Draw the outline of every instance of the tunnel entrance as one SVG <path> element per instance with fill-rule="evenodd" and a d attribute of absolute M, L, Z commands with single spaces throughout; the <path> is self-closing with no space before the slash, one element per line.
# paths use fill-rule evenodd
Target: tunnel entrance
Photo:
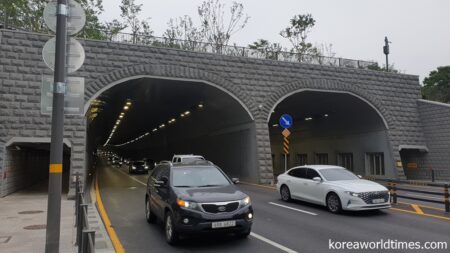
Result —
<path fill-rule="evenodd" d="M 282 129 L 278 122 L 281 115 L 286 113 L 293 116 L 293 125 L 290 129 L 290 149 L 287 158 L 287 168 L 308 164 L 326 164 L 343 166 L 357 174 L 367 176 L 394 177 L 392 153 L 387 134 L 387 124 L 377 111 L 369 103 L 354 95 L 346 93 L 315 91 L 303 91 L 289 96 L 278 103 L 270 116 L 269 123 L 273 165 L 275 177 L 285 171 L 285 161 L 282 146 L 283 139 L 281 133 Z"/>
<path fill-rule="evenodd" d="M 197 81 L 190 81 L 143 77 L 122 82 L 102 92 L 91 103 L 87 113 L 87 160 L 89 165 L 97 148 L 101 148 L 113 151 L 122 157 L 134 160 L 145 159 L 155 161 L 170 160 L 174 154 L 192 154 L 201 155 L 220 167 L 231 177 L 236 177 L 254 182 L 258 181 L 255 131 L 253 119 L 247 108 L 230 93 L 211 84 Z"/>
<path fill-rule="evenodd" d="M 48 188 L 49 165 L 50 145 L 49 140 L 41 142 L 40 141 L 14 140 L 7 143 L 5 150 L 6 152 L 3 172 L 1 176 L 1 196 L 3 197 L 17 191 L 25 189 L 30 193 L 37 192 L 47 192 Z M 62 186 L 62 193 L 64 194 L 68 193 L 69 186 L 70 160 L 71 149 L 69 144 L 65 143 L 63 149 L 63 163 Z"/>

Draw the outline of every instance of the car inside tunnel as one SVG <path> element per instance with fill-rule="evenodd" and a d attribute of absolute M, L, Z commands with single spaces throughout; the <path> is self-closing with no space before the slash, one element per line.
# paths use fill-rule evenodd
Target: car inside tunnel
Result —
<path fill-rule="evenodd" d="M 204 82 L 150 78 L 145 77 L 126 81 L 113 86 L 100 94 L 93 100 L 87 113 L 88 124 L 87 131 L 87 141 L 88 163 L 92 163 L 92 155 L 99 149 L 112 151 L 125 159 L 154 161 L 171 160 L 174 154 L 190 154 L 201 155 L 218 166 L 231 177 L 237 177 L 243 180 L 257 181 L 256 155 L 254 127 L 253 120 L 247 110 L 232 96 L 224 90 Z"/>
<path fill-rule="evenodd" d="M 291 95 L 282 100 L 273 110 L 269 120 L 270 138 L 271 142 L 273 166 L 275 175 L 285 172 L 285 156 L 283 150 L 283 142 L 282 129 L 279 123 L 280 115 L 289 114 L 293 117 L 293 126 L 289 128 L 291 135 L 287 138 L 290 142 L 287 158 L 287 168 L 308 164 L 326 164 L 343 166 L 356 174 L 368 176 L 395 176 L 388 174 L 393 171 L 386 168 L 392 166 L 392 154 L 387 136 L 387 125 L 377 111 L 366 101 L 352 94 L 346 93 L 315 91 L 303 91 Z"/>

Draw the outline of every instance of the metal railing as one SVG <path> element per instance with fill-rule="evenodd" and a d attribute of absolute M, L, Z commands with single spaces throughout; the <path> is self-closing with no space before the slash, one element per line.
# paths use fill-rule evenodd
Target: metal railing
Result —
<path fill-rule="evenodd" d="M 449 184 L 447 183 L 424 182 L 416 181 L 399 180 L 387 179 L 375 179 L 371 178 L 370 180 L 384 182 L 389 190 L 391 195 L 391 202 L 395 204 L 397 203 L 397 199 L 400 198 L 408 199 L 439 204 L 443 204 L 445 209 L 446 214 L 450 212 L 449 189 Z M 438 196 L 442 197 L 442 200 L 438 200 L 437 198 L 432 199 L 418 196 L 414 196 L 398 194 L 397 190 L 398 191 L 410 192 L 434 196 Z M 421 186 L 436 187 L 435 189 L 431 190 L 420 189 L 416 189 L 404 188 L 405 185 L 415 186 L 417 185 Z"/>
<path fill-rule="evenodd" d="M 405 173 L 408 179 L 417 180 L 430 180 L 433 182 L 441 180 L 442 181 L 449 180 L 450 178 L 450 170 L 440 169 L 405 169 Z"/>
<path fill-rule="evenodd" d="M 234 45 L 220 45 L 211 43 L 176 39 L 164 37 L 149 36 L 140 34 L 118 33 L 111 33 L 107 31 L 101 31 L 103 40 L 122 43 L 126 43 L 158 47 L 171 48 L 196 52 L 220 54 L 230 56 L 236 56 L 260 59 L 266 59 L 291 62 L 297 62 L 338 67 L 365 69 L 378 64 L 374 62 L 348 59 L 315 55 L 302 54 L 285 51 L 272 51 L 264 49 L 255 49 Z"/>
<path fill-rule="evenodd" d="M 312 64 L 359 69 L 369 69 L 373 66 L 377 66 L 376 62 L 349 59 L 316 55 L 301 54 L 287 51 L 272 51 L 264 48 L 256 49 L 234 45 L 222 45 L 206 42 L 185 40 L 163 37 L 150 36 L 142 33 L 133 33 L 113 32 L 106 30 L 100 30 L 95 34 L 95 38 L 88 36 L 82 31 L 76 36 L 80 38 L 93 39 L 104 41 L 133 44 L 176 49 L 205 53 L 212 53 L 230 56 L 236 56 L 260 59 L 265 59 L 292 62 L 298 62 Z M 13 30 L 33 30 L 32 26 L 33 22 L 27 22 L 21 17 L 21 24 L 26 26 L 22 28 L 14 27 L 14 17 L 10 17 L 10 21 L 6 28 Z M 39 33 L 46 33 L 50 34 L 50 31 L 44 26 L 39 28 Z M 0 26 L 4 21 L 4 16 L 0 15 Z"/>
<path fill-rule="evenodd" d="M 78 253 L 95 253 L 95 230 L 89 228 L 88 217 L 88 209 L 87 211 L 88 204 L 86 203 L 84 194 L 79 176 L 76 176 L 76 187 L 75 185 L 76 191 L 75 208 L 76 224 L 75 222 L 76 230 L 76 244 L 78 247 Z"/>

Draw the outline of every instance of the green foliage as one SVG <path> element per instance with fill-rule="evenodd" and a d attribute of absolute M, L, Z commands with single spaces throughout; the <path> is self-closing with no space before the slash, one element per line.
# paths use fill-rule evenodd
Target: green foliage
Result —
<path fill-rule="evenodd" d="M 441 102 L 446 103 L 450 103 L 450 66 L 442 66 L 430 72 L 429 76 L 425 78 L 423 82 L 424 86 L 422 88 L 422 94 L 423 98 L 427 99 Z"/>
<path fill-rule="evenodd" d="M 395 68 L 394 64 L 389 64 L 389 67 L 387 71 L 386 69 L 386 65 L 384 65 L 381 67 L 377 64 L 379 63 L 374 63 L 374 64 L 367 66 L 367 69 L 376 71 L 387 72 L 394 73 L 398 73 L 400 72 L 396 69 Z"/>
<path fill-rule="evenodd" d="M 267 40 L 263 39 L 260 39 L 248 45 L 249 48 L 255 50 L 260 53 L 264 55 L 266 59 L 268 59 L 277 60 L 279 56 L 280 52 L 284 51 L 283 50 L 282 46 L 278 43 L 272 43 Z"/>
<path fill-rule="evenodd" d="M 102 0 L 77 0 L 85 11 L 86 17 L 86 21 L 85 25 L 83 29 L 77 36 L 83 38 L 102 40 L 106 39 L 106 35 L 102 31 L 105 27 L 100 21 L 98 17 L 104 11 L 103 7 Z"/>
<path fill-rule="evenodd" d="M 142 4 L 136 4 L 134 0 L 122 0 L 120 5 L 121 13 L 121 17 L 124 19 L 123 26 L 131 28 L 132 38 L 130 42 L 135 43 L 149 44 L 153 41 L 151 39 L 153 32 L 150 27 L 149 19 L 140 20 L 139 16 L 142 10 Z"/>
<path fill-rule="evenodd" d="M 287 27 L 280 32 L 281 36 L 289 40 L 292 46 L 293 47 L 291 51 L 298 54 L 298 60 L 302 62 L 307 58 L 306 55 L 321 56 L 320 50 L 307 41 L 307 37 L 311 30 L 314 26 L 316 21 L 314 19 L 311 14 L 303 14 L 294 16 L 290 21 L 290 26 Z"/>

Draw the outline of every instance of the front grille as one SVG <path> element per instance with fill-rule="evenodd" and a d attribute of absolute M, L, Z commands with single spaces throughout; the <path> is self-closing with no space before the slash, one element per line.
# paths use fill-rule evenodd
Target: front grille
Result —
<path fill-rule="evenodd" d="M 236 210 L 239 206 L 239 202 L 228 202 L 230 203 L 226 203 L 222 204 L 218 203 L 202 204 L 202 207 L 205 212 L 212 213 L 217 213 L 232 212 Z"/>
<path fill-rule="evenodd" d="M 359 197 L 364 200 L 365 203 L 368 204 L 380 204 L 371 202 L 375 199 L 384 199 L 384 202 L 387 202 L 389 199 L 389 195 L 388 191 L 377 191 L 373 192 L 367 192 L 359 193 Z"/>

